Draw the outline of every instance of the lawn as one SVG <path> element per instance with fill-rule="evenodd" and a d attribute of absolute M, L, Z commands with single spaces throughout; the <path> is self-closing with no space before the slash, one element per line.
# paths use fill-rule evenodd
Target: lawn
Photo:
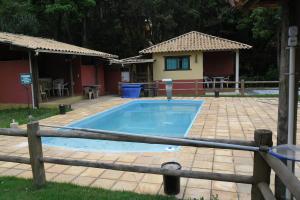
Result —
<path fill-rule="evenodd" d="M 42 108 L 36 109 L 18 108 L 7 108 L 9 109 L 4 109 L 0 110 L 0 127 L 3 128 L 8 128 L 13 119 L 15 119 L 20 124 L 24 124 L 28 122 L 28 116 L 30 113 L 33 117 L 33 118 L 37 120 L 49 117 L 55 115 L 57 115 L 59 112 L 58 108 Z"/>
<path fill-rule="evenodd" d="M 85 187 L 70 184 L 62 183 L 54 183 L 48 182 L 46 187 L 38 190 L 33 188 L 32 184 L 32 180 L 28 179 L 23 179 L 12 177 L 0 177 L 0 200 L 94 200 L 98 199 L 105 200 L 124 200 L 128 199 L 133 200 L 175 200 L 175 198 L 173 197 L 138 194 L 130 192 L 123 192 L 111 191 L 102 189 Z"/>

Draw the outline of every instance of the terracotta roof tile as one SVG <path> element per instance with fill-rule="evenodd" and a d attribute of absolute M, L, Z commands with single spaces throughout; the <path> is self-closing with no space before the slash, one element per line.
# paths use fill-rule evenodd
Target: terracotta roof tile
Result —
<path fill-rule="evenodd" d="M 192 32 L 187 33 L 160 43 L 147 48 L 140 51 L 140 53 L 144 54 L 151 53 L 169 52 L 192 51 L 212 51 L 231 50 L 244 49 L 248 49 L 252 48 L 252 46 L 234 41 L 214 36 L 194 31 L 190 31 Z"/>
<path fill-rule="evenodd" d="M 95 56 L 105 58 L 117 58 L 118 56 L 102 52 L 89 49 L 69 44 L 57 41 L 50 39 L 38 37 L 28 36 L 19 34 L 15 34 L 3 32 L 0 32 L 0 43 L 4 43 L 26 48 L 33 50 L 36 52 L 46 52 L 53 53 L 70 54 L 74 54 L 90 56 Z"/>

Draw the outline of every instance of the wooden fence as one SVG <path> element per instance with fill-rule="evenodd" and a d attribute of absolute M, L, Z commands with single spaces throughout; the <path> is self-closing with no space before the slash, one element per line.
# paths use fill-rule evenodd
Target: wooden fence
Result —
<path fill-rule="evenodd" d="M 153 136 L 133 135 L 128 135 L 123 133 L 113 132 L 86 131 L 76 130 L 69 131 L 55 130 L 40 130 L 38 121 L 27 124 L 27 130 L 4 128 L 0 128 L 0 135 L 22 137 L 28 137 L 29 151 L 30 158 L 16 156 L 0 155 L 0 161 L 13 162 L 27 164 L 31 164 L 34 185 L 38 188 L 43 187 L 46 183 L 46 177 L 44 163 L 49 163 L 66 165 L 90 167 L 133 172 L 166 175 L 190 178 L 223 181 L 250 184 L 252 185 L 251 196 L 251 200 L 260 200 L 264 199 L 271 200 L 275 199 L 270 187 L 270 182 L 271 168 L 282 181 L 296 199 L 300 199 L 300 182 L 288 169 L 280 160 L 264 152 L 256 152 L 254 147 L 268 147 L 272 146 L 272 132 L 268 130 L 256 130 L 254 133 L 254 141 L 227 140 L 221 139 L 206 139 L 184 138 L 173 138 Z M 107 140 L 133 142 L 157 144 L 161 144 L 185 146 L 189 146 L 199 148 L 207 147 L 212 148 L 223 148 L 223 145 L 218 145 L 213 142 L 228 144 L 234 144 L 225 146 L 228 149 L 248 151 L 250 150 L 239 146 L 240 145 L 247 145 L 254 154 L 253 176 L 246 175 L 228 174 L 207 172 L 184 170 L 174 170 L 156 167 L 151 167 L 135 165 L 118 164 L 114 163 L 98 162 L 70 159 L 55 158 L 43 156 L 43 151 L 41 137 L 53 137 L 80 138 L 100 140 Z M 199 141 L 209 141 L 205 145 Z"/>
<path fill-rule="evenodd" d="M 199 81 L 173 81 L 173 91 L 175 92 L 186 91 L 190 91 L 190 94 L 197 96 L 201 94 L 218 91 L 221 92 L 231 92 L 238 91 L 241 96 L 245 96 L 246 90 L 277 90 L 279 85 L 279 81 L 246 81 L 242 80 L 238 82 L 232 81 L 216 81 L 215 83 L 211 82 Z M 159 80 L 154 82 L 132 83 L 119 82 L 118 87 L 118 94 L 121 95 L 121 88 L 122 84 L 142 84 L 145 86 L 144 89 L 146 91 L 151 91 L 149 90 L 155 91 L 156 95 L 158 96 L 165 92 L 165 84 Z M 175 88 L 184 85 L 190 85 L 186 88 Z M 236 84 L 238 86 L 236 89 Z M 215 85 L 215 87 L 212 86 Z"/>

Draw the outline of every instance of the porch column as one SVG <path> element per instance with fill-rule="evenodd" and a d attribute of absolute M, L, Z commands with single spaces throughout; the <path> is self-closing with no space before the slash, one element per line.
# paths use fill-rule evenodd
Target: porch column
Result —
<path fill-rule="evenodd" d="M 239 50 L 236 51 L 235 64 L 235 82 L 239 82 Z M 236 88 L 236 92 L 240 91 L 238 90 L 239 86 L 239 83 L 236 83 L 235 88 Z"/>
<path fill-rule="evenodd" d="M 31 86 L 31 94 L 32 106 L 33 110 L 35 107 L 35 103 L 34 90 L 33 83 Z M 32 57 L 30 50 L 28 53 L 29 64 L 31 76 L 33 73 L 32 66 L 32 62 L 31 55 Z"/>
<path fill-rule="evenodd" d="M 39 108 L 39 103 L 41 100 L 41 96 L 40 96 L 38 80 L 39 76 L 38 63 L 38 55 L 33 54 L 33 55 L 30 56 L 30 60 L 32 68 L 32 78 L 33 96 L 34 98 L 33 105 L 34 103 L 33 107 L 35 108 Z"/>
<path fill-rule="evenodd" d="M 150 83 L 151 82 L 150 73 L 151 73 L 150 70 L 150 65 L 148 62 L 147 67 L 147 82 Z"/>
<path fill-rule="evenodd" d="M 73 63 L 73 59 L 71 57 L 69 66 L 70 70 L 70 96 L 74 96 L 74 87 L 73 72 L 73 66 L 72 61 Z"/>

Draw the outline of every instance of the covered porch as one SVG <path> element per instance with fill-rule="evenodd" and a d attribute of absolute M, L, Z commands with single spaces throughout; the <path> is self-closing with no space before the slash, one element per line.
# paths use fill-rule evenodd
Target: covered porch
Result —
<path fill-rule="evenodd" d="M 104 65 L 107 65 L 109 60 L 113 58 L 117 58 L 117 56 L 110 54 L 60 42 L 49 39 L 16 34 L 0 32 L 0 81 L 2 78 L 0 89 L 0 103 L 5 103 L 32 104 L 33 107 L 38 107 L 42 101 L 47 101 L 51 98 L 55 99 L 77 95 L 87 95 L 94 98 L 104 94 Z M 30 81 L 26 85 L 22 85 L 20 79 L 20 75 L 24 73 L 30 77 Z"/>
<path fill-rule="evenodd" d="M 46 102 L 52 99 L 56 100 L 62 98 L 74 96 L 80 96 L 84 95 L 90 98 L 96 98 L 101 95 L 104 95 L 104 68 L 105 62 L 93 57 L 87 57 L 72 55 L 50 54 L 46 54 L 44 53 L 39 55 L 37 59 L 38 71 L 39 101 Z"/>
<path fill-rule="evenodd" d="M 111 64 L 113 65 L 117 65 L 121 67 L 121 82 L 140 82 L 138 83 L 148 82 L 148 83 L 153 81 L 153 65 L 154 59 L 145 57 L 141 55 L 136 56 L 118 60 L 111 60 Z"/>
<path fill-rule="evenodd" d="M 203 52 L 203 79 L 206 83 L 204 86 L 207 88 L 217 88 L 215 87 L 224 88 L 230 88 L 238 90 L 239 88 L 239 80 L 240 82 L 239 73 L 240 63 L 239 54 L 239 50 L 235 50 L 233 51 L 213 51 Z M 237 83 L 231 83 L 235 81 Z"/>

